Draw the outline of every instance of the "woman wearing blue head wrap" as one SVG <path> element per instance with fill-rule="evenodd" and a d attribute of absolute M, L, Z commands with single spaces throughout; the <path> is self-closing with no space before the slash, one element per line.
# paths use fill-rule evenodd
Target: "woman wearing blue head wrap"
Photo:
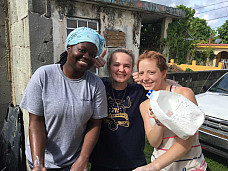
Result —
<path fill-rule="evenodd" d="M 101 53 L 105 41 L 103 37 L 93 30 L 89 28 L 77 28 L 68 35 L 65 45 L 66 52 L 62 54 L 62 58 L 58 64 L 53 64 L 40 67 L 32 76 L 27 86 L 20 106 L 29 111 L 29 136 L 26 149 L 26 155 L 29 163 L 33 171 L 54 169 L 63 171 L 68 170 L 86 170 L 90 154 L 96 143 L 99 135 L 101 119 L 107 116 L 107 102 L 105 88 L 101 80 L 88 70 L 94 65 L 95 57 Z"/>

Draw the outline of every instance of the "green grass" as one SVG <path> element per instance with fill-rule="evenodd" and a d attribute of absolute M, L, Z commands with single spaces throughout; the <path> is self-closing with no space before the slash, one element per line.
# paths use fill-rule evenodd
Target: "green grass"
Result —
<path fill-rule="evenodd" d="M 203 151 L 203 153 L 205 157 L 205 159 L 207 163 L 211 170 L 212 171 L 228 171 L 228 163 L 227 159 L 224 158 L 216 155 L 212 153 L 205 151 Z"/>
<path fill-rule="evenodd" d="M 207 163 L 211 170 L 212 171 L 228 171 L 228 161 L 226 159 L 211 153 L 206 151 L 203 151 L 203 153 L 205 157 L 205 159 Z M 150 163 L 150 158 L 153 151 L 153 149 L 150 145 L 146 137 L 145 149 L 144 150 L 147 162 L 148 163 Z"/>

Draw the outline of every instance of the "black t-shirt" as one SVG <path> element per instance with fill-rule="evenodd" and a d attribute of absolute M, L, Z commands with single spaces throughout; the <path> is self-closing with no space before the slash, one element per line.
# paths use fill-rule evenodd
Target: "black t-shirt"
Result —
<path fill-rule="evenodd" d="M 137 84 L 129 84 L 125 90 L 118 91 L 113 89 L 110 82 L 103 80 L 106 87 L 107 98 L 108 102 L 108 118 L 103 119 L 101 129 L 100 136 L 97 144 L 90 158 L 90 162 L 95 165 L 115 169 L 122 169 L 135 168 L 139 166 L 144 165 L 146 161 L 144 153 L 145 139 L 145 134 L 143 120 L 140 113 L 139 108 L 140 103 L 146 99 L 146 92 L 142 86 Z"/>

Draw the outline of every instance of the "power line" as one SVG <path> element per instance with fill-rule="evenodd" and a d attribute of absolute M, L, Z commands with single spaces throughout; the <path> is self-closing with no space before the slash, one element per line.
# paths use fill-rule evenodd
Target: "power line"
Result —
<path fill-rule="evenodd" d="M 222 16 L 224 17 L 220 17 L 212 19 L 206 20 L 207 21 L 215 20 L 218 19 L 228 17 L 228 16 Z"/>
<path fill-rule="evenodd" d="M 194 9 L 198 9 L 207 7 L 219 4 L 226 2 L 228 2 L 228 1 L 224 1 L 222 2 L 216 3 L 205 6 L 199 7 Z"/>
<path fill-rule="evenodd" d="M 218 27 L 214 27 L 211 29 L 220 28 Z"/>
<path fill-rule="evenodd" d="M 224 6 L 224 7 L 214 9 L 206 11 L 195 13 L 198 14 L 199 14 L 212 11 L 224 8 L 228 7 L 228 6 Z"/>

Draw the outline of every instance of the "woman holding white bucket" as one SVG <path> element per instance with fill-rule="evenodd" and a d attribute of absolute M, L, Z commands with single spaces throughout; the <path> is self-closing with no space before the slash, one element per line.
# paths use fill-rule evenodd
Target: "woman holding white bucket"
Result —
<path fill-rule="evenodd" d="M 138 78 L 140 82 L 146 90 L 151 90 L 162 92 L 159 90 L 163 90 L 167 93 L 174 92 L 173 95 L 179 94 L 184 96 L 184 104 L 190 105 L 195 110 L 198 112 L 197 118 L 199 123 L 192 125 L 197 125 L 193 128 L 197 131 L 191 136 L 186 136 L 186 131 L 182 129 L 184 133 L 180 131 L 175 134 L 176 130 L 175 124 L 167 124 L 172 116 L 170 115 L 178 115 L 180 121 L 180 125 L 184 124 L 181 122 L 191 118 L 191 115 L 184 115 L 188 110 L 187 108 L 180 109 L 185 112 L 179 114 L 176 110 L 167 112 L 165 119 L 157 113 L 155 113 L 156 109 L 151 106 L 151 100 L 152 98 L 145 101 L 140 105 L 140 110 L 144 121 L 144 125 L 147 137 L 150 144 L 154 147 L 154 151 L 151 157 L 151 163 L 149 164 L 135 169 L 135 171 L 147 170 L 154 171 L 160 170 L 177 171 L 191 170 L 204 171 L 209 169 L 202 153 L 201 144 L 200 146 L 197 129 L 202 123 L 204 119 L 203 113 L 198 109 L 196 100 L 193 92 L 190 88 L 184 87 L 177 87 L 168 85 L 165 81 L 166 76 L 168 67 L 165 59 L 160 53 L 153 51 L 146 51 L 140 55 L 137 63 L 138 73 Z M 170 99 L 177 100 L 170 95 L 169 95 Z M 155 120 L 154 124 L 151 124 L 151 120 Z M 196 122 L 194 117 L 191 122 Z M 160 122 L 162 119 L 168 122 Z M 134 75 L 134 79 L 136 79 L 137 75 Z M 168 103 L 168 98 L 166 98 L 166 103 Z M 153 115 L 152 110 L 154 113 Z"/>

